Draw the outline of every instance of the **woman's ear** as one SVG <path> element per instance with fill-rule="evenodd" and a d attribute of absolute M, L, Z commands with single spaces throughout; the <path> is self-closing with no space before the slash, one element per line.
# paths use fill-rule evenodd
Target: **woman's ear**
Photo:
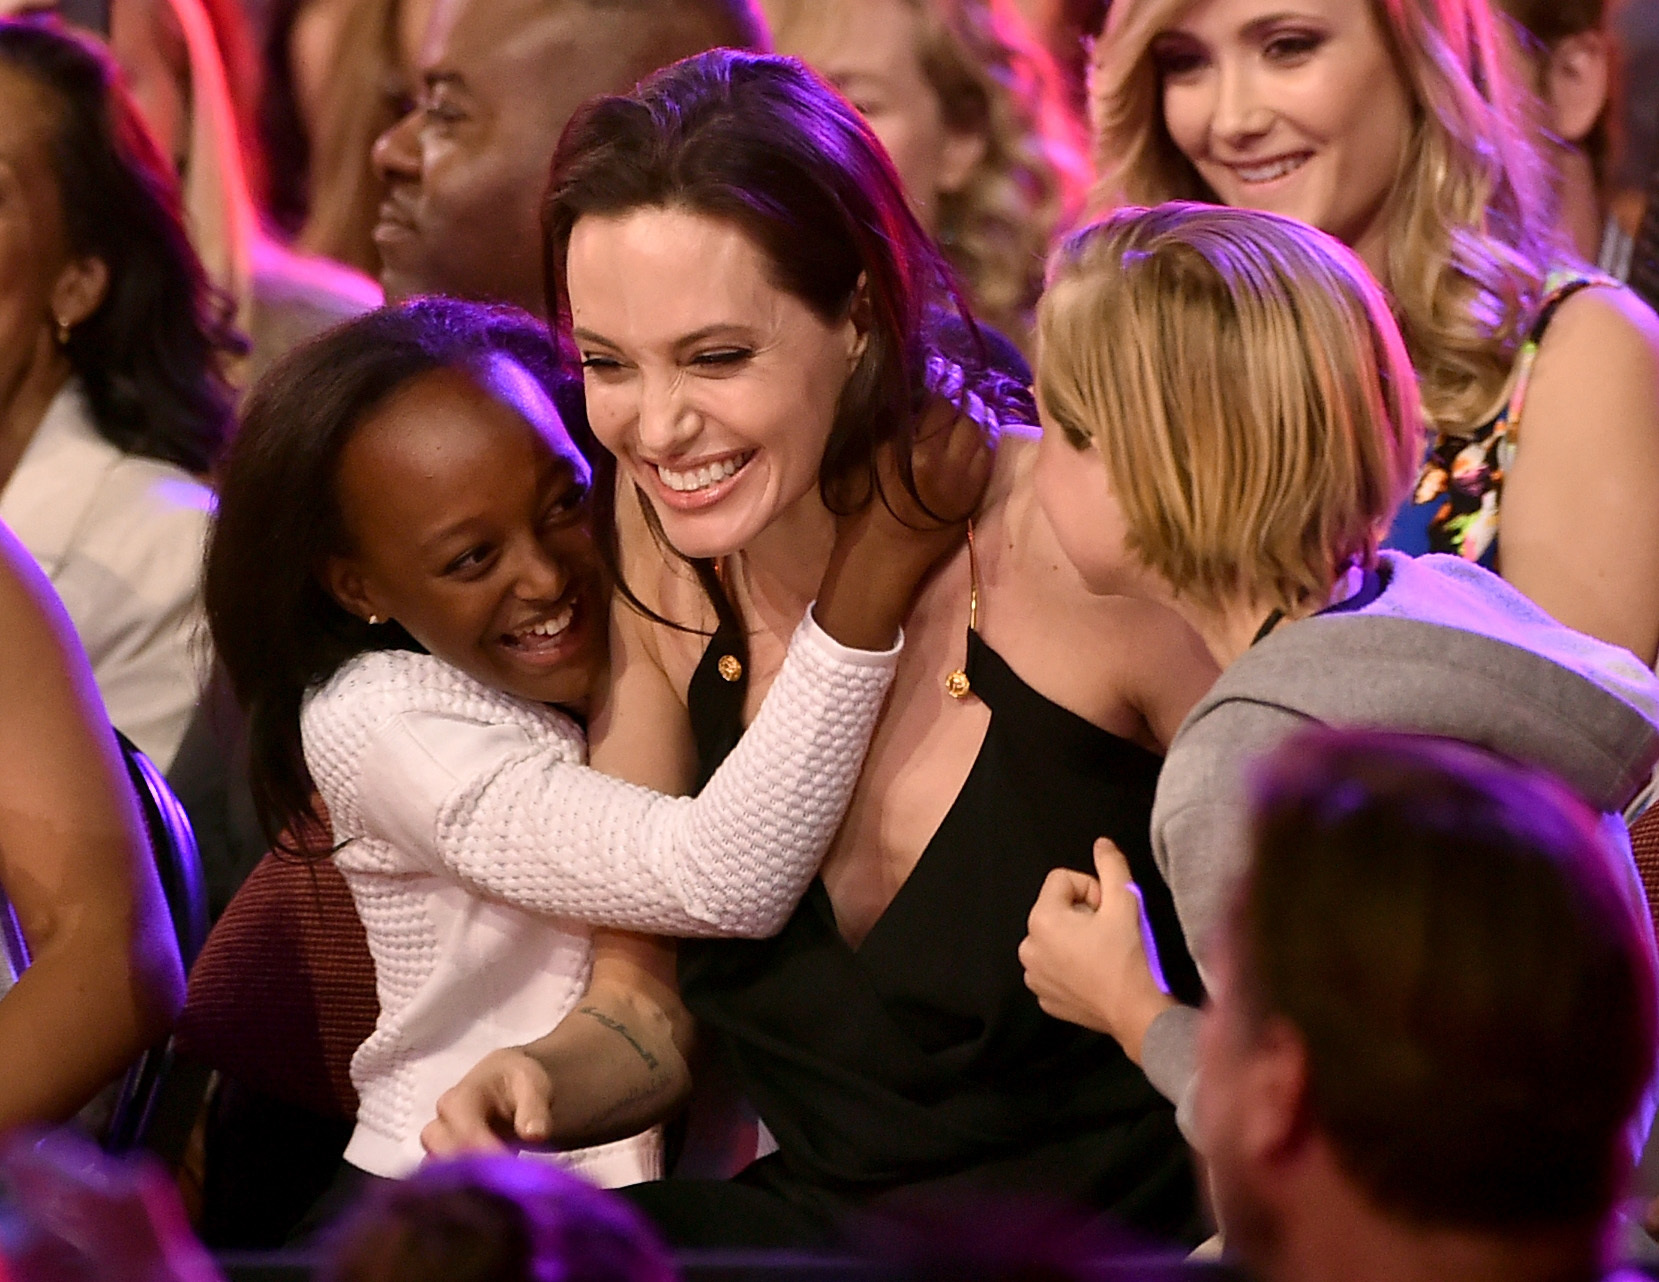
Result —
<path fill-rule="evenodd" d="M 372 592 L 361 570 L 352 558 L 343 556 L 330 556 L 324 563 L 321 576 L 326 589 L 343 609 L 367 622 L 379 622 L 389 617 L 389 613 L 377 605 Z"/>
<path fill-rule="evenodd" d="M 61 326 L 72 328 L 92 316 L 103 302 L 108 292 L 109 274 L 107 265 L 102 258 L 91 256 L 71 260 L 62 270 L 54 284 L 50 302 L 53 320 Z"/>
<path fill-rule="evenodd" d="M 849 371 L 856 367 L 868 345 L 870 333 L 874 323 L 867 276 L 862 272 L 855 285 L 845 324 L 845 336 L 847 344 L 847 359 Z"/>
<path fill-rule="evenodd" d="M 1578 146 L 1588 137 L 1607 106 L 1610 82 L 1610 52 L 1606 33 L 1593 30 L 1565 37 L 1551 51 L 1545 77 L 1547 106 L 1553 130 L 1565 142 Z"/>

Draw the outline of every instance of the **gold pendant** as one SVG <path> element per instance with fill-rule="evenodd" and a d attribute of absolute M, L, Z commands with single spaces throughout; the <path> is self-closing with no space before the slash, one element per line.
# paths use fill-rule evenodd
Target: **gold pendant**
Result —
<path fill-rule="evenodd" d="M 959 700 L 966 698 L 971 692 L 971 686 L 968 676 L 964 670 L 958 668 L 947 675 L 945 685 L 948 694 L 953 698 Z"/>
<path fill-rule="evenodd" d="M 729 683 L 734 683 L 742 677 L 743 669 L 741 661 L 732 654 L 724 654 L 718 659 L 717 670 L 722 679 Z"/>

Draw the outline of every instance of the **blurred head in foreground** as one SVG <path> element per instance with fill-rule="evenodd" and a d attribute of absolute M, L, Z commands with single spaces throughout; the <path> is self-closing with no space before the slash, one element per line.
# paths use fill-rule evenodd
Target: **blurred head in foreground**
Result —
<path fill-rule="evenodd" d="M 618 1198 L 549 1163 L 516 1157 L 486 1156 L 428 1165 L 411 1178 L 378 1187 L 341 1226 L 322 1274 L 324 1282 L 671 1282 L 675 1275 L 667 1255 L 636 1213 Z"/>
<path fill-rule="evenodd" d="M 1446 1278 L 1497 1265 L 1510 1277 L 1599 1275 L 1611 1211 L 1632 1172 L 1632 1126 L 1654 1076 L 1656 987 L 1651 935 L 1596 816 L 1554 780 L 1461 743 L 1395 734 L 1317 729 L 1294 738 L 1261 765 L 1253 785 L 1253 863 L 1216 953 L 1217 973 L 1204 1026 L 1196 1119 L 1228 1243 L 1267 1279 L 1302 1278 L 1383 1249 L 1396 1268 L 1437 1259 Z"/>

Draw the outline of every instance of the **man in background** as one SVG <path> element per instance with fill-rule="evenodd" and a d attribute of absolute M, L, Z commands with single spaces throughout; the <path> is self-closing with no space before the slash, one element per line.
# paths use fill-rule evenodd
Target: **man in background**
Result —
<path fill-rule="evenodd" d="M 382 261 L 381 280 L 390 303 L 424 292 L 509 303 L 546 316 L 539 211 L 555 146 L 565 125 L 580 103 L 596 95 L 626 93 L 653 70 L 722 45 L 763 52 L 769 45 L 766 27 L 749 0 L 438 0 L 421 60 L 419 100 L 412 111 L 378 139 L 372 156 L 387 189 L 374 237 Z"/>

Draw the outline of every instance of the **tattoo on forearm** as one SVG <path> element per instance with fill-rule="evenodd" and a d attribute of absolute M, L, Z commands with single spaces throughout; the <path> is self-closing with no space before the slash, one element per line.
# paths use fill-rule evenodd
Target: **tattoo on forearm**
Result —
<path fill-rule="evenodd" d="M 624 1038 L 640 1057 L 649 1070 L 655 1072 L 659 1067 L 659 1059 L 641 1043 L 624 1024 L 614 1019 L 595 1007 L 585 1006 L 578 1009 L 578 1013 L 591 1017 L 603 1026 Z"/>

